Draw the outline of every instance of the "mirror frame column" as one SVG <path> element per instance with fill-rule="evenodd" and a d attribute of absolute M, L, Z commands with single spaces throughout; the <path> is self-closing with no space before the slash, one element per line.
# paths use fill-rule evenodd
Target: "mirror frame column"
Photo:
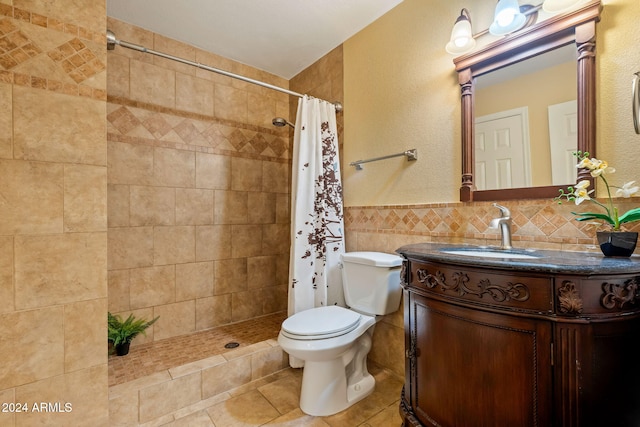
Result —
<path fill-rule="evenodd" d="M 595 72 L 596 68 L 595 64 L 596 56 L 596 21 L 590 21 L 576 27 L 576 43 L 578 54 L 577 62 L 578 88 L 577 98 L 578 102 L 578 150 L 590 153 L 591 157 L 595 157 L 596 123 L 596 108 L 587 108 L 587 106 L 596 106 L 596 79 Z M 586 179 L 592 179 L 587 169 L 580 169 L 578 172 L 578 181 Z"/>

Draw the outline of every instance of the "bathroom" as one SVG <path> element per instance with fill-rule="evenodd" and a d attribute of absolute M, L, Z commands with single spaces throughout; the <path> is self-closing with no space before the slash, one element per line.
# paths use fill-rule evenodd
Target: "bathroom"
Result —
<path fill-rule="evenodd" d="M 109 27 L 121 39 L 152 46 L 155 37 L 107 17 L 105 2 L 79 1 L 69 4 L 29 0 L 0 0 L 0 18 L 3 34 L 20 31 L 38 48 L 24 50 L 31 55 L 53 51 L 75 35 L 98 57 L 90 77 L 78 84 L 50 59 L 44 62 L 4 63 L 0 66 L 0 174 L 3 178 L 0 208 L 0 331 L 0 402 L 71 402 L 74 410 L 68 413 L 30 414 L 0 413 L 0 425 L 32 425 L 36 419 L 50 425 L 109 425 L 109 369 L 105 343 L 107 310 L 173 319 L 150 330 L 148 340 L 167 338 L 285 310 L 288 251 L 288 128 L 273 128 L 270 120 L 277 115 L 294 121 L 296 98 L 267 91 L 167 61 L 157 61 L 123 48 L 107 53 L 104 32 Z M 493 244 L 500 235 L 486 226 L 496 213 L 490 202 L 460 202 L 460 91 L 451 56 L 444 51 L 454 18 L 471 3 L 406 0 L 289 81 L 212 55 L 207 58 L 215 66 L 329 100 L 340 100 L 346 108 L 338 116 L 344 189 L 346 251 L 394 252 L 399 246 L 426 241 Z M 629 40 L 640 40 L 640 4 L 631 0 L 605 0 L 597 32 L 597 155 L 608 160 L 623 181 L 636 179 L 633 159 L 640 155 L 640 145 L 631 123 L 631 76 L 638 71 L 640 53 Z M 514 246 L 526 248 L 594 251 L 594 238 L 578 229 L 570 213 L 573 206 L 559 206 L 550 198 L 500 202 L 511 209 L 514 219 Z M 203 84 L 218 84 L 226 95 L 211 102 L 226 107 L 214 113 L 219 127 L 208 136 L 239 155 L 221 155 L 182 146 L 178 138 L 191 138 L 192 127 L 179 125 L 185 118 L 196 128 L 211 118 L 177 92 L 172 100 L 165 91 L 154 92 L 153 82 L 166 82 L 174 78 L 194 92 Z M 370 360 L 402 377 L 404 373 L 404 331 L 401 311 L 378 323 Z M 201 267 L 182 272 L 182 278 L 213 275 L 230 290 L 221 297 L 207 294 L 192 281 L 169 300 L 172 284 L 163 282 L 162 270 L 175 265 L 175 281 L 186 262 Z M 420 159 L 410 163 L 401 158 L 368 164 L 360 172 L 347 165 L 353 160 L 380 156 L 417 147 Z M 131 144 L 140 140 L 163 140 L 166 123 L 146 122 L 153 131 L 139 127 L 146 118 L 162 115 L 173 129 L 166 145 Z M 157 49 L 179 56 L 195 55 L 195 49 L 161 37 Z M 484 1 L 472 8 L 476 28 L 486 28 L 494 1 Z M 221 223 L 228 230 L 219 244 L 202 248 L 197 243 Z M 198 159 L 203 160 L 218 174 L 210 183 L 198 182 Z M 147 87 L 127 86 L 134 73 L 148 74 Z M 267 98 L 275 106 L 267 113 L 247 107 Z M 213 217 L 200 217 L 187 207 L 202 203 Z M 148 168 L 153 163 L 185 166 L 170 171 Z M 259 283 L 259 299 L 255 289 L 238 287 L 247 282 Z M 217 252 L 225 250 L 234 252 L 213 264 Z M 161 292 L 151 291 L 149 283 L 161 283 Z M 175 217 L 166 217 L 168 206 L 175 206 Z M 265 276 L 248 278 L 258 268 Z M 156 180 L 162 183 L 160 190 L 148 184 Z M 167 195 L 164 188 L 183 189 Z M 253 154 L 260 146 L 268 155 Z M 129 149 L 127 163 L 119 156 Z M 154 258 L 164 260 L 149 269 Z M 197 193 L 205 187 L 210 197 Z"/>

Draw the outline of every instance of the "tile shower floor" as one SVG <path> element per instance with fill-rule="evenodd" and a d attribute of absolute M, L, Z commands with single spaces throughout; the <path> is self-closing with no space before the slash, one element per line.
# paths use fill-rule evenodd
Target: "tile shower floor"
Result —
<path fill-rule="evenodd" d="M 213 399 L 208 399 L 209 406 L 202 408 L 162 425 L 177 427 L 189 426 L 194 427 L 298 426 L 311 427 L 378 427 L 401 426 L 398 408 L 403 379 L 387 370 L 370 363 L 369 370 L 376 379 L 376 387 L 371 395 L 344 411 L 328 417 L 314 417 L 303 413 L 298 406 L 303 370 L 289 368 L 218 395 Z M 126 357 L 110 356 L 109 361 L 109 386 L 120 384 L 158 372 L 229 351 L 223 345 L 231 341 L 238 342 L 243 347 L 277 337 L 282 322 L 286 317 L 285 311 L 272 315 L 196 333 L 169 340 L 162 340 L 133 347 Z"/>
<path fill-rule="evenodd" d="M 132 347 L 128 355 L 124 357 L 110 356 L 108 361 L 109 377 L 109 386 L 120 384 L 155 373 L 220 354 L 230 350 L 224 347 L 228 342 L 236 342 L 242 347 L 277 337 L 282 323 L 286 318 L 285 311 L 229 325 L 222 326 L 173 338 L 151 342 Z"/>

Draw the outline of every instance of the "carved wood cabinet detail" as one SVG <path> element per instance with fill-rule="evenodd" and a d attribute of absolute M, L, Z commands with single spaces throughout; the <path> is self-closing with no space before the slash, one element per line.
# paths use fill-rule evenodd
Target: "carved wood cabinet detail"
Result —
<path fill-rule="evenodd" d="M 637 343 L 640 338 L 640 270 L 622 274 L 572 274 L 541 272 L 535 269 L 499 268 L 478 264 L 447 262 L 401 248 L 397 251 L 404 257 L 402 280 L 404 296 L 406 376 L 400 404 L 403 426 L 474 427 L 543 427 L 640 426 L 640 371 L 637 367 L 640 356 Z"/>

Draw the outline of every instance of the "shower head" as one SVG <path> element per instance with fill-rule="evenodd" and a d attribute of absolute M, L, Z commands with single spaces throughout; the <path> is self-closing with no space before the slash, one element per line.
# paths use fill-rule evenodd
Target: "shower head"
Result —
<path fill-rule="evenodd" d="M 106 34 L 107 44 L 107 50 L 113 50 L 118 42 L 118 41 L 115 35 L 111 30 L 107 30 Z"/>
<path fill-rule="evenodd" d="M 275 126 L 279 127 L 283 127 L 286 125 L 288 125 L 292 127 L 293 129 L 296 126 L 285 119 L 281 117 L 277 117 L 272 120 L 272 124 Z"/>

